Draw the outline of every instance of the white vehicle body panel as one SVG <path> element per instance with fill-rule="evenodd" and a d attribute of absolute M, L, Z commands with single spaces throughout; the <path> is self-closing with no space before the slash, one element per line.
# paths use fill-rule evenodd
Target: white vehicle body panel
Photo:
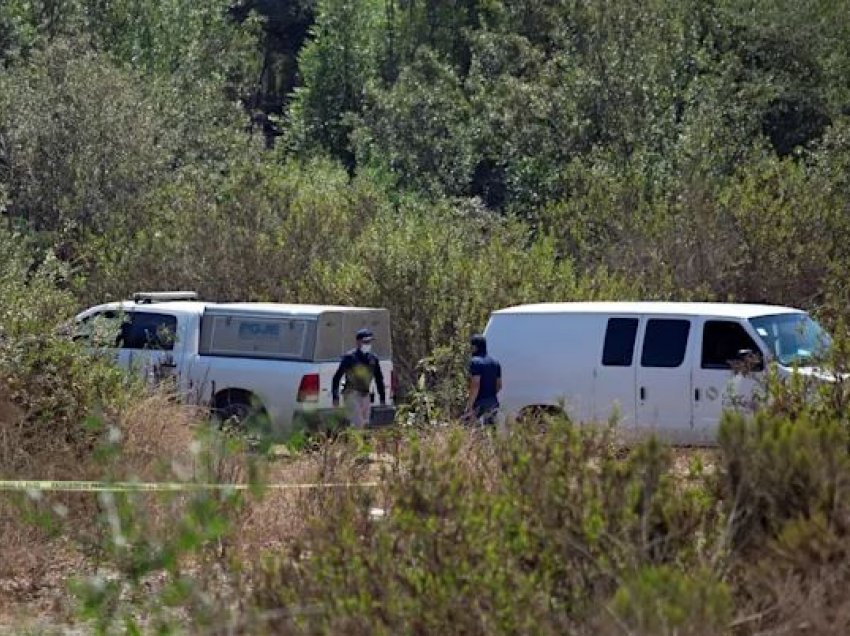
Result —
<path fill-rule="evenodd" d="M 733 347 L 740 342 L 749 342 L 765 360 L 772 357 L 748 320 L 764 316 L 786 315 L 806 316 L 802 310 L 779 306 L 714 303 L 619 302 L 587 303 L 578 302 L 523 305 L 493 312 L 485 330 L 489 352 L 501 363 L 504 382 L 500 397 L 502 418 L 510 421 L 531 407 L 561 407 L 574 422 L 617 420 L 626 436 L 656 434 L 674 443 L 699 444 L 714 443 L 723 410 L 750 406 L 762 373 L 737 373 L 728 366 L 706 364 L 714 355 L 710 349 L 723 339 L 713 334 L 731 332 L 736 335 L 727 344 Z M 624 357 L 619 366 L 603 363 L 607 332 L 612 318 L 634 325 L 632 358 Z M 687 323 L 687 341 L 672 360 L 654 359 L 653 352 L 683 330 Z M 649 322 L 655 321 L 653 344 L 646 343 Z M 780 373 L 791 373 L 789 368 L 779 366 Z"/>
<path fill-rule="evenodd" d="M 135 370 L 154 381 L 172 375 L 178 392 L 187 402 L 206 405 L 213 404 L 216 395 L 229 390 L 248 392 L 266 411 L 277 432 L 291 431 L 299 414 L 334 410 L 330 385 L 338 366 L 343 347 L 354 348 L 354 331 L 362 326 L 379 325 L 383 331 L 376 331 L 376 338 L 390 339 L 388 313 L 383 309 L 270 303 L 239 303 L 171 302 L 141 303 L 122 301 L 95 306 L 78 314 L 75 319 L 78 325 L 87 325 L 98 316 L 121 322 L 131 314 L 150 314 L 172 316 L 176 322 L 173 349 L 119 348 L 116 342 L 97 347 L 99 351 L 108 351 L 122 368 Z M 332 333 L 333 341 L 325 344 L 325 358 L 316 360 L 310 347 L 309 356 L 290 359 L 263 357 L 234 350 L 229 354 L 203 354 L 202 338 L 204 315 L 253 321 L 257 325 L 273 325 L 281 320 L 316 325 L 323 318 L 340 322 Z M 387 404 L 392 405 L 392 379 L 391 343 L 383 342 L 376 349 L 383 374 Z M 316 401 L 297 402 L 298 391 L 302 378 L 310 374 L 319 374 L 319 392 Z M 377 392 L 373 384 L 373 401 L 377 403 Z"/>

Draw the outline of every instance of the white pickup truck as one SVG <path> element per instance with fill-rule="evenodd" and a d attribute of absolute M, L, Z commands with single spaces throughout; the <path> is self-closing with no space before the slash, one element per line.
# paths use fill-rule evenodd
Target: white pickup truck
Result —
<path fill-rule="evenodd" d="M 285 434 L 341 417 L 332 404 L 331 383 L 342 353 L 354 346 L 355 331 L 366 326 L 375 334 L 373 352 L 379 358 L 386 385 L 387 408 L 373 408 L 372 424 L 384 424 L 393 417 L 394 380 L 389 313 L 386 309 L 270 303 L 217 303 L 198 301 L 194 292 L 155 292 L 135 294 L 133 300 L 107 303 L 86 309 L 75 317 L 74 338 L 99 351 L 108 351 L 122 368 L 135 369 L 155 381 L 171 378 L 179 394 L 190 403 L 209 405 L 220 418 L 244 420 L 261 415 L 276 434 Z"/>

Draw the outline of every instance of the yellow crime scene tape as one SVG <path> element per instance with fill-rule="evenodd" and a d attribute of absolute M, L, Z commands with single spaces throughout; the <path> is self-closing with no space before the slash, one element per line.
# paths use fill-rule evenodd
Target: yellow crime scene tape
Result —
<path fill-rule="evenodd" d="M 380 486 L 379 482 L 338 482 L 316 483 L 278 483 L 253 485 L 244 483 L 230 483 L 226 484 L 214 483 L 170 482 L 119 482 L 52 480 L 0 480 L 0 491 L 107 492 L 174 492 L 211 490 L 230 491 L 248 490 L 253 488 L 279 490 L 311 490 L 334 489 L 373 488 Z"/>

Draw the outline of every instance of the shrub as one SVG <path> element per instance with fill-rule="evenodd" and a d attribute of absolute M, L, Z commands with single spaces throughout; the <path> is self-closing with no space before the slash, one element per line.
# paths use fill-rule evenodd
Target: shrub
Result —
<path fill-rule="evenodd" d="M 65 288 L 70 275 L 67 268 L 50 255 L 39 258 L 31 242 L 6 230 L 0 230 L 0 367 L 0 383 L 4 398 L 16 404 L 23 416 L 11 422 L 4 422 L 8 444 L 4 449 L 4 459 L 0 471 L 14 474 L 16 470 L 45 469 L 35 458 L 70 449 L 79 453 L 89 452 L 94 435 L 84 424 L 85 418 L 100 408 L 109 412 L 135 395 L 124 375 L 106 361 L 88 355 L 59 332 L 60 325 L 74 313 L 72 296 Z M 48 477 L 42 472 L 35 477 Z"/>
<path fill-rule="evenodd" d="M 630 634 L 650 636 L 707 636 L 711 634 L 726 634 L 732 613 L 732 598 L 728 586 L 718 580 L 708 571 L 684 572 L 665 566 L 647 566 L 626 577 L 611 601 L 611 610 L 620 628 Z"/>
<path fill-rule="evenodd" d="M 525 302 L 637 297 L 641 283 L 608 274 L 604 269 L 582 271 L 574 267 L 571 260 L 558 253 L 554 239 L 533 234 L 526 223 L 489 218 L 477 205 L 445 202 L 437 208 L 408 200 L 402 210 L 381 209 L 352 241 L 340 262 L 315 260 L 318 297 L 338 302 L 388 307 L 393 318 L 395 367 L 407 387 L 417 382 L 416 364 L 432 355 L 452 363 L 441 367 L 440 381 L 457 382 L 467 353 L 469 336 L 484 329 L 489 313 L 495 309 Z M 452 404 L 441 405 L 450 412 Z"/>
<path fill-rule="evenodd" d="M 351 187 L 343 169 L 325 161 L 278 164 L 242 151 L 235 153 L 226 175 L 186 168 L 175 181 L 153 191 L 138 205 L 146 223 L 132 238 L 124 232 L 106 235 L 88 245 L 93 256 L 93 272 L 86 286 L 86 297 L 93 302 L 112 297 L 121 297 L 139 289 L 187 288 L 197 290 L 203 298 L 216 300 L 296 302 L 304 299 L 323 302 L 314 272 L 317 262 L 326 262 L 333 272 L 349 267 L 341 258 L 344 247 L 369 221 L 383 201 L 366 182 L 362 188 Z"/>
<path fill-rule="evenodd" d="M 310 532 L 283 554 L 266 564 L 255 595 L 261 610 L 282 615 L 270 628 L 298 633 L 380 633 L 452 631 L 459 633 L 565 633 L 589 624 L 599 605 L 614 594 L 623 575 L 648 564 L 698 564 L 704 556 L 692 542 L 695 531 L 710 536 L 713 516 L 705 499 L 686 493 L 676 498 L 667 450 L 653 441 L 634 450 L 625 461 L 619 460 L 611 429 L 577 428 L 560 419 L 549 419 L 502 438 L 460 429 L 448 429 L 422 437 L 412 436 L 389 488 L 389 510 L 384 518 L 373 522 L 368 513 L 375 500 L 365 492 L 333 496 Z M 669 602 L 687 607 L 700 592 L 687 591 Z"/>
<path fill-rule="evenodd" d="M 788 522 L 822 515 L 830 525 L 850 523 L 850 509 L 844 503 L 850 488 L 850 432 L 843 407 L 846 400 L 846 388 L 843 381 L 821 383 L 816 387 L 810 378 L 801 374 L 795 374 L 785 382 L 775 375 L 769 375 L 764 391 L 762 408 L 751 417 L 738 413 L 727 413 L 721 423 L 718 438 L 721 449 L 722 500 L 732 521 L 732 543 L 738 550 L 758 549 L 768 540 L 776 538 Z"/>

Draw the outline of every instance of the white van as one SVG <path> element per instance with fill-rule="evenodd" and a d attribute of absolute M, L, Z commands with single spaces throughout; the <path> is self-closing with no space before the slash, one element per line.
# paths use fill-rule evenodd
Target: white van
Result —
<path fill-rule="evenodd" d="M 490 353 L 502 364 L 503 388 L 500 398 L 502 416 L 511 420 L 531 410 L 563 409 L 573 421 L 606 421 L 615 416 L 627 435 L 653 432 L 674 443 L 697 444 L 714 442 L 723 409 L 751 404 L 766 360 L 776 361 L 780 373 L 790 374 L 793 368 L 808 368 L 830 345 L 829 336 L 802 310 L 778 306 L 716 303 L 633 302 L 570 302 L 522 305 L 493 312 L 485 331 Z M 755 362 L 752 373 L 736 372 L 743 357 Z"/>
<path fill-rule="evenodd" d="M 366 326 L 375 334 L 373 353 L 379 358 L 386 387 L 387 409 L 373 408 L 373 424 L 384 424 L 392 420 L 393 367 L 389 311 L 379 308 L 263 303 L 214 303 L 197 301 L 194 292 L 155 292 L 135 294 L 134 299 L 95 306 L 77 314 L 74 338 L 111 357 L 123 368 L 135 369 L 155 381 L 170 375 L 179 393 L 190 403 L 207 404 L 221 417 L 243 419 L 255 414 L 266 415 L 276 433 L 286 434 L 300 427 L 338 418 L 340 414 L 332 405 L 331 382 L 343 353 L 355 346 L 355 331 Z"/>

